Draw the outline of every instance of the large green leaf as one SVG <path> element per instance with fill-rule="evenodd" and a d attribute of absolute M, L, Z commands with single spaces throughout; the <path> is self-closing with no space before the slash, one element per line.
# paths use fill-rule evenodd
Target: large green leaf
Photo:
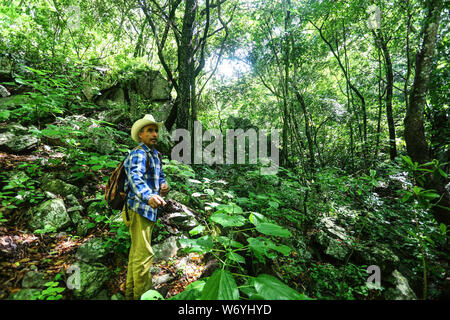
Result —
<path fill-rule="evenodd" d="M 204 286 L 202 294 L 200 298 L 202 300 L 239 300 L 239 291 L 236 284 L 235 280 L 232 274 L 227 270 L 217 269 L 208 280 Z"/>
<path fill-rule="evenodd" d="M 231 260 L 240 263 L 244 263 L 245 265 L 245 258 L 238 254 L 234 252 L 228 252 L 227 254 L 227 258 Z"/>
<path fill-rule="evenodd" d="M 205 281 L 201 280 L 197 280 L 186 287 L 184 291 L 168 299 L 171 300 L 196 300 L 200 298 L 203 289 L 206 283 Z"/>
<path fill-rule="evenodd" d="M 142 295 L 140 299 L 143 300 L 164 300 L 164 298 L 158 291 L 154 290 L 148 290 Z"/>
<path fill-rule="evenodd" d="M 247 239 L 247 240 L 249 244 L 249 248 L 252 250 L 256 257 L 259 261 L 264 262 L 264 256 L 265 256 L 270 259 L 276 258 L 276 254 L 272 252 L 270 252 L 270 249 L 267 243 L 268 239 L 264 238 L 265 237 L 251 238 L 251 237 Z"/>
<path fill-rule="evenodd" d="M 214 244 L 210 236 L 205 236 L 195 239 L 179 239 L 180 246 L 181 245 L 186 247 L 182 250 L 189 253 L 193 252 L 204 253 L 202 254 L 209 252 L 214 246 Z"/>
<path fill-rule="evenodd" d="M 275 224 L 271 223 L 263 222 L 265 223 L 258 223 L 256 226 L 256 230 L 264 234 L 275 236 L 286 237 L 288 237 L 292 235 L 290 231 L 279 226 Z"/>
<path fill-rule="evenodd" d="M 251 212 L 249 216 L 249 218 L 250 222 L 256 226 L 258 224 L 268 222 L 268 220 L 265 216 L 260 213 L 256 212 Z"/>
<path fill-rule="evenodd" d="M 230 203 L 228 204 L 221 204 L 218 206 L 217 207 L 217 212 L 224 213 L 234 214 L 237 213 L 243 213 L 243 209 L 234 203 Z"/>
<path fill-rule="evenodd" d="M 221 225 L 225 227 L 239 227 L 245 225 L 246 221 L 245 217 L 244 217 L 240 215 L 235 215 L 231 216 L 227 214 L 223 213 L 214 213 L 210 218 L 210 220 Z"/>
<path fill-rule="evenodd" d="M 311 299 L 291 288 L 278 279 L 270 275 L 264 274 L 260 274 L 255 280 L 254 285 L 256 290 L 260 296 L 267 300 L 308 300 Z"/>

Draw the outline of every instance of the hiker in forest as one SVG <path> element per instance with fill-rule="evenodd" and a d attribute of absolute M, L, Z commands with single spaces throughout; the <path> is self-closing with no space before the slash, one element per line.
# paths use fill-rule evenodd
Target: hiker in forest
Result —
<path fill-rule="evenodd" d="M 156 122 L 152 115 L 146 114 L 143 118 L 136 121 L 131 128 L 131 135 L 133 140 L 139 143 L 138 147 L 132 150 L 124 163 L 125 172 L 127 176 L 124 189 L 128 193 L 122 213 L 123 220 L 129 228 L 131 239 L 126 284 L 126 300 L 139 300 L 141 295 L 152 288 L 152 280 L 150 269 L 154 255 L 151 245 L 151 237 L 158 213 L 158 208 L 166 204 L 163 197 L 170 191 L 162 169 L 161 154 L 155 149 L 159 136 L 159 131 L 163 122 Z"/>

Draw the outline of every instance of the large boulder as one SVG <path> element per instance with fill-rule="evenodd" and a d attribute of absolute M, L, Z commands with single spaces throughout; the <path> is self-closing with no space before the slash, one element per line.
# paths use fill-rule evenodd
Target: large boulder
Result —
<path fill-rule="evenodd" d="M 3 97 L 7 97 L 11 95 L 10 93 L 4 86 L 0 85 L 0 97 L 5 98 Z"/>
<path fill-rule="evenodd" d="M 189 231 L 199 225 L 199 223 L 195 217 L 195 214 L 187 207 L 181 203 L 178 202 L 171 199 L 168 199 L 166 204 L 160 212 L 159 217 L 162 222 L 167 225 L 180 230 L 185 231 Z"/>
<path fill-rule="evenodd" d="M 153 70 L 140 70 L 127 79 L 123 80 L 112 87 L 102 90 L 101 95 L 94 99 L 98 105 L 102 105 L 107 104 L 112 101 L 117 103 L 126 104 L 132 106 L 137 104 L 141 98 L 148 101 L 164 101 L 170 99 L 170 92 L 171 90 L 168 82 L 159 71 Z"/>
<path fill-rule="evenodd" d="M 417 296 L 411 288 L 407 279 L 398 271 L 394 270 L 389 281 L 396 287 L 387 289 L 385 293 L 385 300 L 417 300 Z"/>
<path fill-rule="evenodd" d="M 172 257 L 176 256 L 176 255 L 178 251 L 181 247 L 178 243 L 178 241 L 179 237 L 173 236 L 171 236 L 162 242 L 158 244 L 152 246 L 154 253 L 154 258 L 153 262 L 156 263 L 165 260 L 167 260 Z"/>
<path fill-rule="evenodd" d="M 105 242 L 100 238 L 95 238 L 95 237 L 90 239 L 80 247 L 77 251 L 76 256 L 77 260 L 79 260 L 88 263 L 97 261 L 104 257 L 108 252 L 105 247 Z"/>
<path fill-rule="evenodd" d="M 344 228 L 336 224 L 334 220 L 329 217 L 324 217 L 320 222 L 320 229 L 314 234 L 313 239 L 314 243 L 328 256 L 341 261 L 345 259 L 350 252 L 349 242 L 351 242 L 351 238 L 346 232 Z"/>
<path fill-rule="evenodd" d="M 15 154 L 23 154 L 31 152 L 32 150 L 36 148 L 39 142 L 38 138 L 29 132 L 31 128 L 26 128 L 19 124 L 11 124 L 0 128 L 0 151 L 3 151 Z"/>
<path fill-rule="evenodd" d="M 73 265 L 74 270 L 79 270 L 79 284 L 79 288 L 74 287 L 73 292 L 74 296 L 79 299 L 92 299 L 98 295 L 102 289 L 103 285 L 107 282 L 110 277 L 110 272 L 107 267 L 100 263 L 86 263 L 79 261 Z"/>
<path fill-rule="evenodd" d="M 355 261 L 359 264 L 366 265 L 376 265 L 380 267 L 380 271 L 384 274 L 389 274 L 395 270 L 400 262 L 399 258 L 386 244 L 378 243 L 374 243 L 370 246 L 368 245 L 364 245 L 356 247 L 354 251 L 354 257 Z"/>
<path fill-rule="evenodd" d="M 29 224 L 31 228 L 36 229 L 43 229 L 46 227 L 54 227 L 58 231 L 63 229 L 67 227 L 72 223 L 65 207 L 63 199 L 52 199 L 46 201 L 42 203 L 35 209 L 31 208 L 30 210 L 31 218 Z"/>
<path fill-rule="evenodd" d="M 42 183 L 41 188 L 43 191 L 47 191 L 52 193 L 62 195 L 60 196 L 66 197 L 70 195 L 78 195 L 80 194 L 80 190 L 79 188 L 75 186 L 65 182 L 60 179 L 44 179 Z"/>
<path fill-rule="evenodd" d="M 38 295 L 40 294 L 42 290 L 41 289 L 29 288 L 24 288 L 26 289 L 21 289 L 21 290 L 12 294 L 8 297 L 8 300 L 36 300 Z"/>
<path fill-rule="evenodd" d="M 45 282 L 46 284 L 49 280 L 46 279 L 44 273 L 37 271 L 28 271 L 30 272 L 26 273 L 22 280 L 22 288 L 45 288 Z"/>
<path fill-rule="evenodd" d="M 13 60 L 8 57 L 4 56 L 5 55 L 0 55 L 0 82 L 6 81 L 10 81 L 12 78 L 11 73 L 12 75 L 13 67 Z"/>

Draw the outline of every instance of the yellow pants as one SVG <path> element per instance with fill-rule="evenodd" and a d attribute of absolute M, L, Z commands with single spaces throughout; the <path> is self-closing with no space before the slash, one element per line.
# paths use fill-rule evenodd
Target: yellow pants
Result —
<path fill-rule="evenodd" d="M 150 268 L 152 264 L 154 253 L 151 247 L 151 239 L 152 233 L 155 223 L 143 217 L 135 211 L 128 209 L 129 220 L 126 219 L 125 207 L 122 211 L 122 216 L 124 223 L 128 226 L 131 237 L 131 246 L 130 248 L 127 275 L 125 299 L 130 300 L 139 300 L 141 295 L 152 288 L 152 277 L 150 272 Z"/>

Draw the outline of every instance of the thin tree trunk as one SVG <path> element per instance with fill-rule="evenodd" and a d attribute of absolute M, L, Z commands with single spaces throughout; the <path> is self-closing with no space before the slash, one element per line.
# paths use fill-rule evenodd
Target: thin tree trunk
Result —
<path fill-rule="evenodd" d="M 383 35 L 380 34 L 378 38 L 379 38 L 379 43 L 382 50 L 385 62 L 386 74 L 386 97 L 385 101 L 389 135 L 389 147 L 390 159 L 394 160 L 397 155 L 396 144 L 395 126 L 393 118 L 392 104 L 393 94 L 393 78 L 394 80 L 393 72 L 392 63 L 387 45 L 388 41 L 384 39 Z"/>
<path fill-rule="evenodd" d="M 189 129 L 189 125 L 192 91 L 192 84 L 195 79 L 192 64 L 194 63 L 193 50 L 193 26 L 195 19 L 197 8 L 197 0 L 185 0 L 185 8 L 180 43 L 180 47 L 178 52 L 179 72 L 179 85 L 180 103 L 178 106 L 176 124 L 178 129 L 179 128 Z"/>

